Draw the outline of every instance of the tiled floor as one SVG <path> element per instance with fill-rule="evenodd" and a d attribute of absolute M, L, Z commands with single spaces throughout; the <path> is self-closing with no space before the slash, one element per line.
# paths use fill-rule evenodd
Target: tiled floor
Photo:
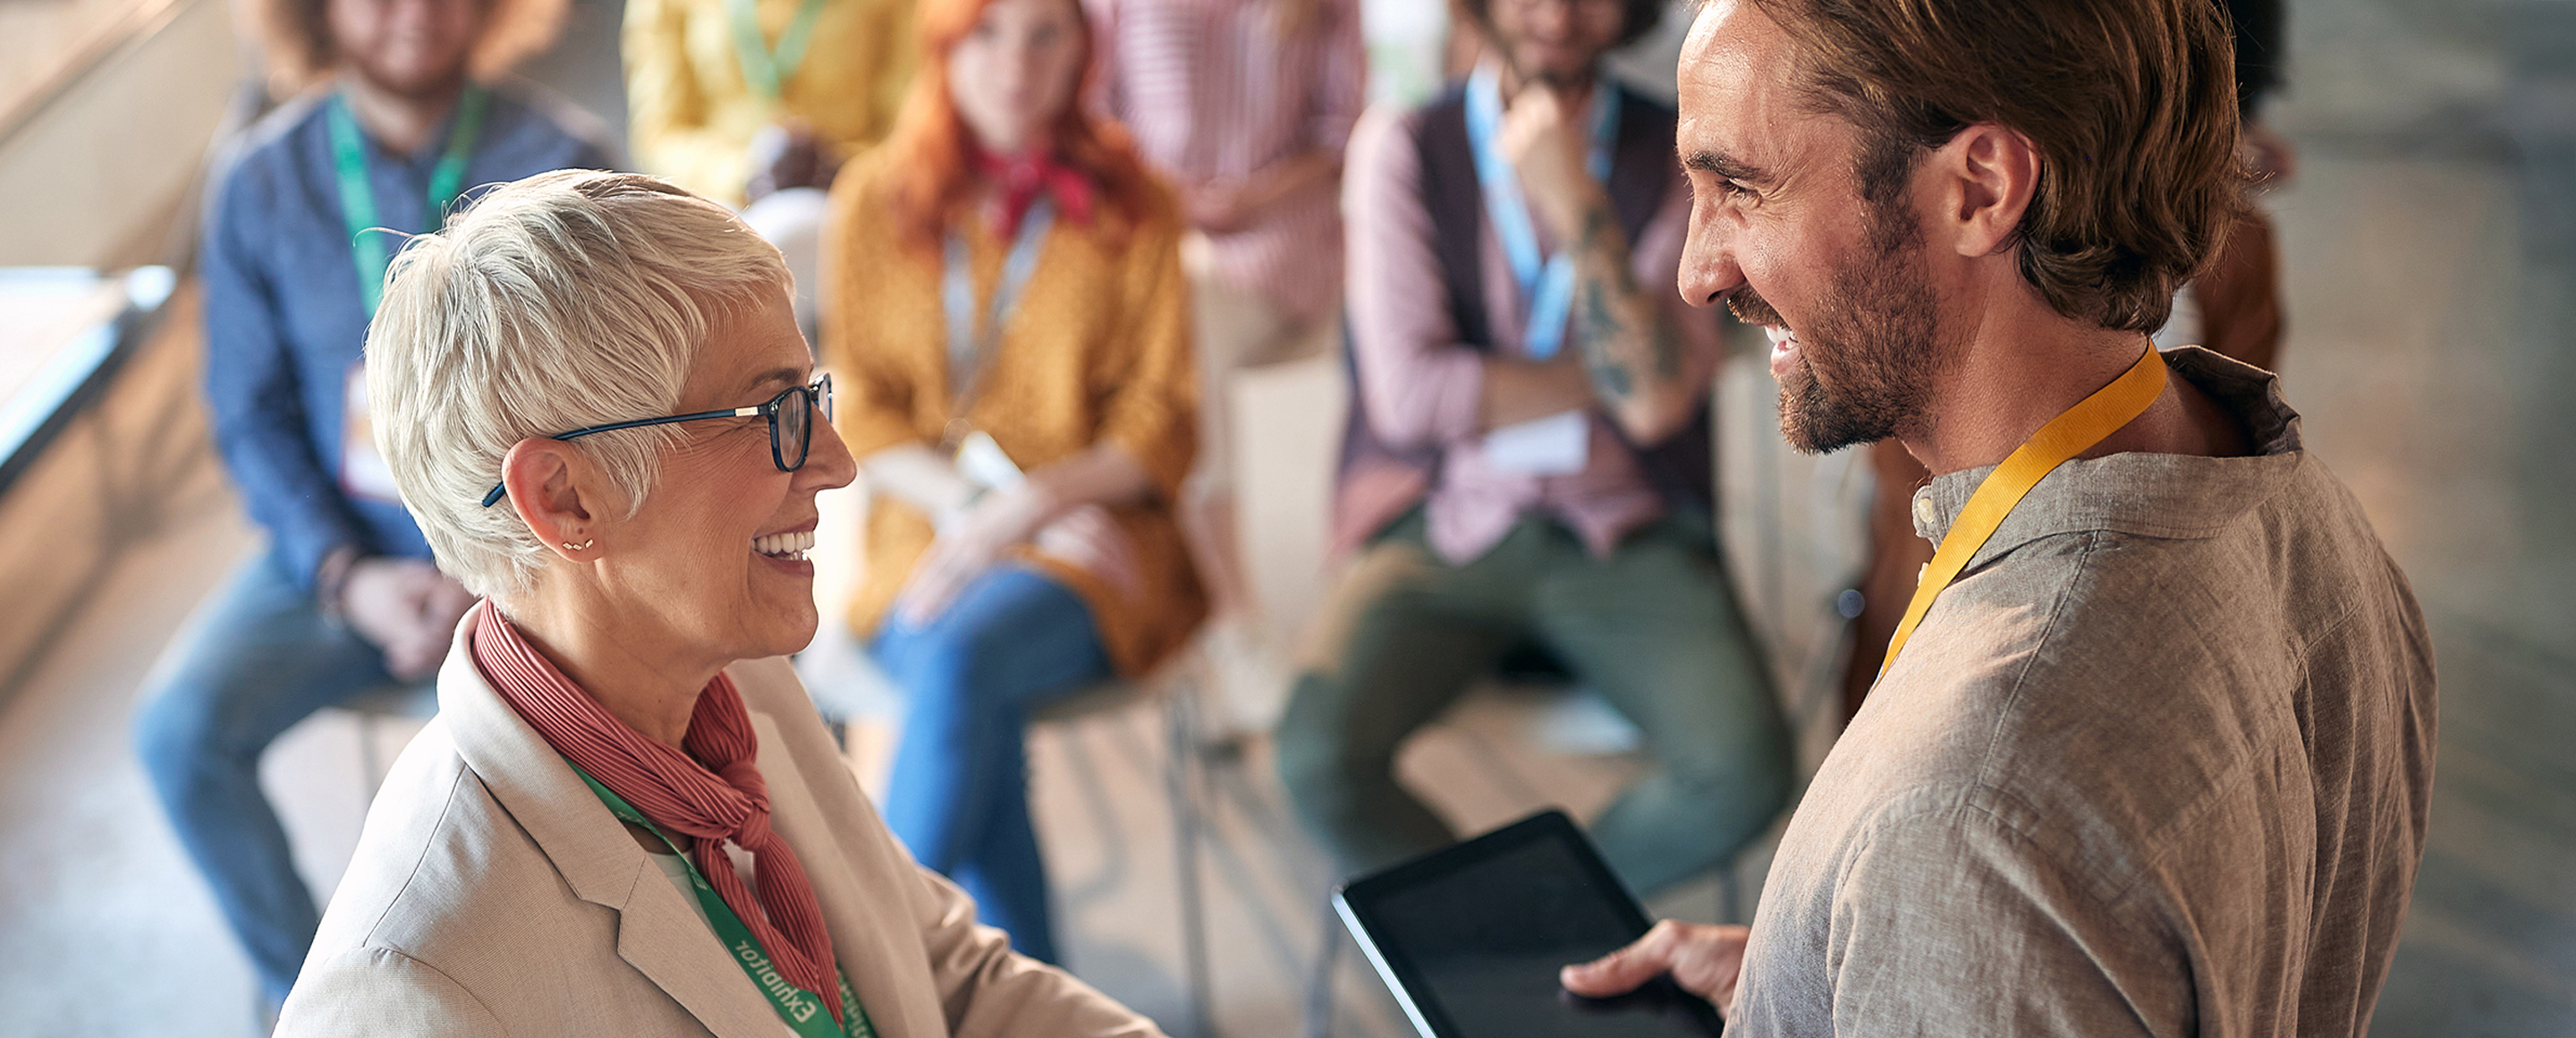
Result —
<path fill-rule="evenodd" d="M 2272 196 L 2287 259 L 2290 333 L 2283 366 L 2315 451 L 2354 487 L 2418 590 L 2436 632 L 2445 701 L 2432 845 L 2373 1033 L 2385 1036 L 2576 1036 L 2576 683 L 2576 408 L 2559 399 L 2576 383 L 2576 7 L 2560 0 L 2340 0 L 2293 11 L 2294 92 L 2275 113 L 2306 159 L 2296 184 Z M 252 542 L 224 495 L 203 480 L 142 507 L 175 517 L 108 576 L 49 657 L 0 698 L 0 1035 L 244 1034 L 248 1026 L 248 974 L 146 795 L 125 736 L 136 688 L 191 604 Z M 1036 798 L 1076 970 L 1176 1028 L 1186 1019 L 1155 717 L 1142 709 L 1048 727 L 1034 735 Z M 1859 478 L 1845 458 L 1791 458 L 1769 445 L 1767 380 L 1745 365 L 1724 386 L 1729 531 L 1739 583 L 1773 638 L 1788 695 L 1807 708 L 1832 651 L 1827 595 L 1850 562 Z M 1289 822 L 1257 741 L 1242 760 L 1210 769 L 1203 788 L 1212 834 L 1203 862 L 1217 942 L 1213 980 L 1219 1029 L 1237 1038 L 1294 1033 L 1319 928 L 1325 866 Z M 1405 772 L 1464 827 L 1483 827 L 1549 801 L 1593 809 L 1623 780 L 1627 761 L 1550 753 L 1529 736 L 1547 698 L 1500 693 L 1480 698 L 1409 751 Z M 355 722 L 329 713 L 288 736 L 266 768 L 314 877 L 327 887 L 353 840 L 364 790 Z M 1339 1034 L 1395 1036 L 1401 1021 L 1346 955 L 1335 1018 Z M 1658 907 L 1703 919 L 1720 911 L 1713 883 Z M 1807 760 L 1826 748 L 1828 727 L 1808 726 Z"/>

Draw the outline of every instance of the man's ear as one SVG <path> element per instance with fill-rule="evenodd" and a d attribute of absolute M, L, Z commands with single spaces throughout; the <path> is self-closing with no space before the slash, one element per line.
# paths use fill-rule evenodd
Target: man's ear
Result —
<path fill-rule="evenodd" d="M 580 450 L 569 443 L 545 438 L 519 440 L 505 455 L 502 468 L 508 503 L 547 549 L 576 563 L 598 557 L 599 518 L 605 514 L 597 470 Z"/>
<path fill-rule="evenodd" d="M 1927 160 L 1943 200 L 1937 225 L 1949 233 L 1956 254 L 1971 257 L 1992 255 L 2012 246 L 2035 192 L 2043 163 L 2039 152 L 2025 135 L 1997 124 L 1979 122 L 1959 131 Z"/>

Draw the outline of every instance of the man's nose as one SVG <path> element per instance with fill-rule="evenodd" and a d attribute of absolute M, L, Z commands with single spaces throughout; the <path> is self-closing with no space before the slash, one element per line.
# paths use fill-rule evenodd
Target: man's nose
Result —
<path fill-rule="evenodd" d="M 1723 233 L 1711 227 L 1695 225 L 1688 234 L 1679 272 L 1679 293 L 1690 306 L 1701 307 L 1714 305 L 1745 284 L 1745 278 Z"/>

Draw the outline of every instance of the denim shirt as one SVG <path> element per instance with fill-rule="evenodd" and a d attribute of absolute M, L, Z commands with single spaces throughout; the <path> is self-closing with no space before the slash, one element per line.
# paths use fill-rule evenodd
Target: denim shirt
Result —
<path fill-rule="evenodd" d="M 299 586 L 308 588 L 322 559 L 343 545 L 365 554 L 426 558 L 430 548 L 400 503 L 349 493 L 340 479 L 347 389 L 360 358 L 368 320 L 340 201 L 327 115 L 331 93 L 325 88 L 279 108 L 228 147 L 211 182 L 199 266 L 204 286 L 205 382 L 215 442 L 252 518 L 269 532 L 273 549 Z M 464 181 L 467 191 L 560 168 L 606 168 L 612 164 L 599 121 L 557 100 L 512 85 L 494 90 Z M 370 141 L 368 168 L 379 226 L 407 235 L 426 231 L 429 182 L 443 150 L 449 125 L 441 123 L 418 152 L 402 156 Z"/>

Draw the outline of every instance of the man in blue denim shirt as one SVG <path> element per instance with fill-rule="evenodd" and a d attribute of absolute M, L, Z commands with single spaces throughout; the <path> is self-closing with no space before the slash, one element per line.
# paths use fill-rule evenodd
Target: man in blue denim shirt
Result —
<path fill-rule="evenodd" d="M 285 999 L 315 932 L 319 913 L 258 780 L 258 759 L 274 737 L 307 715 L 373 688 L 425 679 L 445 655 L 454 623 L 472 599 L 432 564 L 429 550 L 373 454 L 358 364 L 385 257 L 471 188 L 559 168 L 609 166 L 597 121 L 555 100 L 477 81 L 543 44 L 561 0 L 271 0 L 269 48 L 289 74 L 322 84 L 253 127 L 218 165 L 203 235 L 207 389 L 217 444 L 252 517 L 269 532 L 269 551 L 240 569 L 193 620 L 137 723 L 138 749 L 177 832 L 253 962 L 270 1012 Z"/>

